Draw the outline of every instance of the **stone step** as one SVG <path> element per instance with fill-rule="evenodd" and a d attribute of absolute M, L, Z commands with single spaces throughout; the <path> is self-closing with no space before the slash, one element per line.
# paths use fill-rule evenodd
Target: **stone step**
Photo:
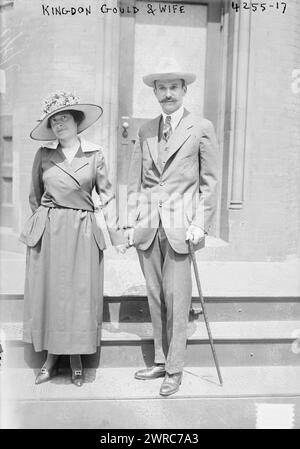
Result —
<path fill-rule="evenodd" d="M 300 358 L 298 354 L 298 340 L 300 336 L 300 321 L 234 321 L 232 322 L 211 322 L 210 325 L 220 364 L 224 366 L 234 365 L 238 366 L 271 365 L 300 365 Z M 150 365 L 153 361 L 153 348 L 152 327 L 151 323 L 126 323 L 110 322 L 103 325 L 101 349 L 94 355 L 84 357 L 86 366 L 97 367 L 99 363 L 103 367 L 132 366 L 145 364 Z M 26 366 L 37 367 L 41 366 L 44 357 L 43 353 L 35 353 L 31 345 L 22 343 L 22 323 L 3 323 L 2 327 L 4 331 L 7 349 L 8 367 L 22 367 Z M 187 365 L 208 366 L 213 364 L 210 346 L 205 325 L 202 318 L 189 322 L 187 349 Z"/>
<path fill-rule="evenodd" d="M 211 331 L 215 342 L 236 341 L 240 342 L 261 341 L 280 341 L 293 342 L 296 337 L 296 332 L 300 333 L 300 321 L 262 321 L 254 322 L 250 321 L 238 322 L 210 322 Z M 110 322 L 103 324 L 102 337 L 102 343 L 108 343 L 137 342 L 152 341 L 152 323 L 126 323 Z M 190 321 L 188 327 L 188 342 L 193 342 L 200 341 L 204 343 L 208 342 L 207 330 L 203 319 Z M 2 323 L 2 329 L 5 335 L 5 340 L 22 340 L 22 322 L 12 322 L 10 323 Z"/>
<path fill-rule="evenodd" d="M 269 321 L 267 320 L 277 321 L 300 320 L 300 297 L 237 297 L 207 297 L 205 300 L 208 317 L 212 321 Z M 113 321 L 126 322 L 151 322 L 148 303 L 146 296 L 123 296 L 121 297 L 104 297 L 103 321 L 108 322 Z M 21 321 L 23 317 L 23 295 L 0 295 L 0 317 L 3 322 Z M 194 297 L 192 301 L 194 309 L 201 309 L 200 298 Z"/>
<path fill-rule="evenodd" d="M 291 256 L 282 262 L 260 261 L 221 261 L 215 258 L 213 252 L 211 255 L 214 261 L 201 260 L 203 251 L 198 251 L 197 256 L 197 261 L 204 297 L 214 296 L 227 297 L 239 295 L 243 297 L 261 297 L 300 296 L 300 285 L 299 280 L 300 260 Z M 108 248 L 104 254 L 105 261 L 104 266 L 104 296 L 119 296 L 146 295 L 145 282 L 135 249 L 131 248 L 125 255 L 118 255 L 113 248 Z M 0 270 L 1 274 L 0 293 L 22 294 L 24 290 L 25 272 L 25 254 L 19 254 L 11 252 L 0 251 Z M 193 295 L 197 296 L 197 288 L 193 274 Z"/>
<path fill-rule="evenodd" d="M 2 415 L 2 428 L 64 428 L 127 429 L 188 429 L 221 428 L 299 428 L 300 422 L 300 367 L 290 366 L 239 367 L 229 366 L 222 369 L 224 384 L 222 388 L 218 383 L 216 371 L 211 367 L 185 367 L 181 389 L 170 398 L 163 398 L 158 394 L 162 379 L 150 381 L 139 381 L 134 379 L 134 373 L 139 367 L 119 368 L 87 369 L 85 373 L 85 383 L 80 389 L 71 384 L 69 370 L 63 370 L 49 382 L 36 386 L 33 382 L 38 371 L 29 369 L 15 369 L 3 368 L 0 373 L 1 385 L 3 393 L 2 406 L 6 413 Z"/>

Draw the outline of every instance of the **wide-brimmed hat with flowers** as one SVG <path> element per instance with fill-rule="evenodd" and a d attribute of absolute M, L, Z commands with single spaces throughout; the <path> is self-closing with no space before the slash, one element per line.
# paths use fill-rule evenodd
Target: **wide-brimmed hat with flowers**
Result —
<path fill-rule="evenodd" d="M 48 121 L 50 117 L 57 113 L 68 110 L 80 111 L 84 114 L 84 118 L 78 126 L 78 133 L 80 133 L 89 127 L 100 118 L 103 112 L 102 108 L 100 106 L 93 104 L 83 104 L 79 102 L 79 97 L 76 97 L 74 94 L 62 91 L 49 95 L 44 101 L 42 109 L 42 115 L 38 125 L 34 128 L 30 134 L 30 137 L 35 140 L 47 141 L 57 139 L 51 128 L 47 127 Z"/>
<path fill-rule="evenodd" d="M 150 87 L 154 87 L 155 81 L 160 80 L 164 81 L 178 79 L 183 79 L 187 85 L 193 83 L 196 79 L 196 75 L 193 73 L 185 71 L 174 58 L 167 57 L 160 60 L 156 68 L 156 72 L 144 76 L 143 79 L 144 83 Z"/>

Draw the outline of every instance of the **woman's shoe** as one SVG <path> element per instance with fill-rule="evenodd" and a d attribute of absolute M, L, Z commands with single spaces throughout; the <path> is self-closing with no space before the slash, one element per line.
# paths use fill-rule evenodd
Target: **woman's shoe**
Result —
<path fill-rule="evenodd" d="M 83 371 L 82 369 L 78 369 L 76 370 L 72 370 L 72 374 L 71 379 L 73 384 L 79 387 L 83 385 Z"/>
<path fill-rule="evenodd" d="M 58 370 L 58 368 L 56 364 L 49 369 L 47 369 L 43 367 L 40 370 L 36 378 L 35 383 L 36 384 L 40 384 L 46 382 L 56 375 Z"/>

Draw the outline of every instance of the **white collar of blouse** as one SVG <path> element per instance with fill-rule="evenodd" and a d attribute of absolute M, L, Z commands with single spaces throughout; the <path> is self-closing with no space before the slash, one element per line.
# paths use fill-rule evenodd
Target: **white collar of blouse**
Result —
<path fill-rule="evenodd" d="M 78 136 L 81 144 L 81 148 L 83 152 L 87 152 L 103 150 L 103 147 L 99 145 L 84 139 L 80 136 Z M 58 139 L 53 141 L 48 142 L 42 146 L 49 149 L 56 149 L 59 143 Z"/>

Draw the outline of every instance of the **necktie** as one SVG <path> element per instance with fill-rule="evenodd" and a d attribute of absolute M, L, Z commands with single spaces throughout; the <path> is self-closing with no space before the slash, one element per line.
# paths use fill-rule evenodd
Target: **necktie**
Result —
<path fill-rule="evenodd" d="M 167 142 L 172 132 L 171 120 L 171 116 L 166 116 L 166 117 L 163 129 L 163 139 Z"/>

